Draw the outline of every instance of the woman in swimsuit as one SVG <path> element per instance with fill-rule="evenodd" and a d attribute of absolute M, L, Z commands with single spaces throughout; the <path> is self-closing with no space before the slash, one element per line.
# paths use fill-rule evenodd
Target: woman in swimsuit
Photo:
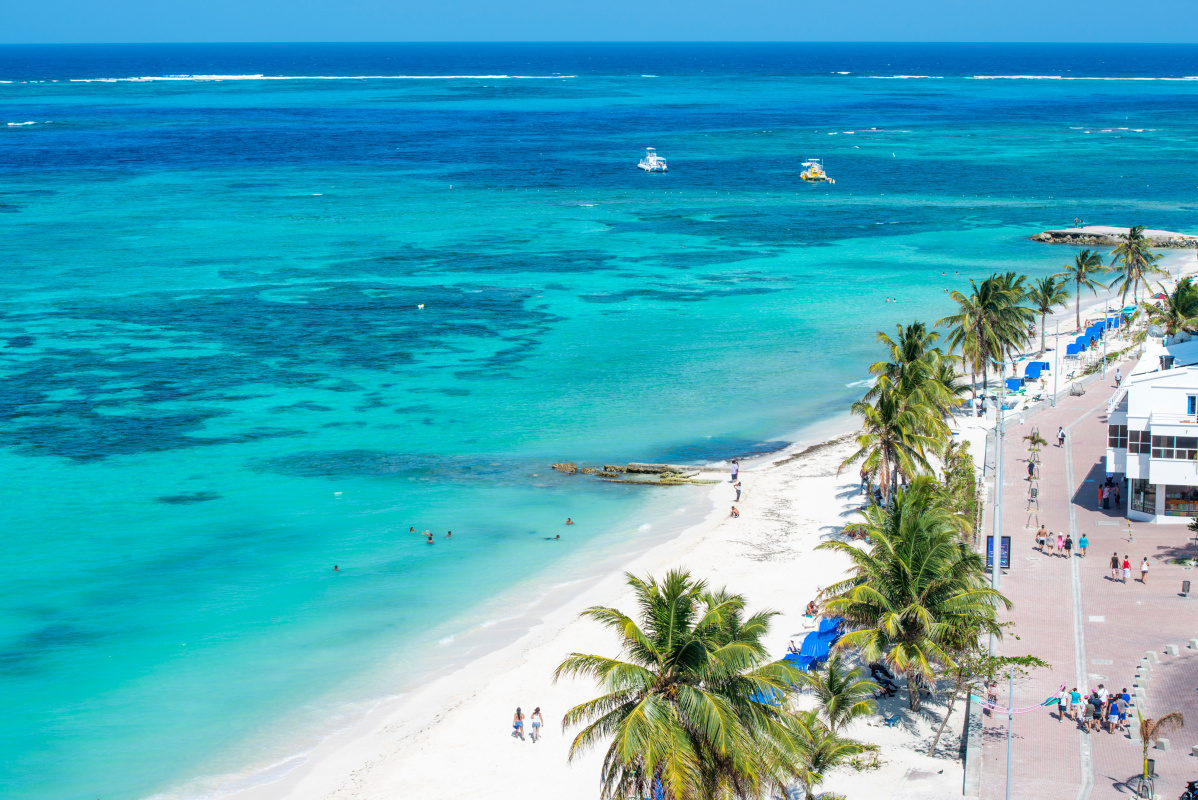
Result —
<path fill-rule="evenodd" d="M 524 740 L 523 727 L 524 716 L 520 708 L 518 707 L 515 712 L 513 719 L 513 738 L 518 737 L 522 740 Z"/>
<path fill-rule="evenodd" d="M 536 707 L 530 718 L 531 728 L 531 738 L 534 744 L 539 738 L 539 732 L 543 724 L 543 720 L 540 708 Z"/>

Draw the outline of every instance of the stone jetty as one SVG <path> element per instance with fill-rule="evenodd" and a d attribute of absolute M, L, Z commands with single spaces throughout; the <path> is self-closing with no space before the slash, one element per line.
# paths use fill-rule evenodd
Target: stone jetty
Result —
<path fill-rule="evenodd" d="M 1070 228 L 1044 231 L 1031 237 L 1032 241 L 1077 245 L 1115 246 L 1122 241 L 1121 237 L 1128 233 L 1129 228 L 1108 226 L 1086 226 L 1082 228 Z M 1145 229 L 1143 233 L 1153 248 L 1198 249 L 1198 234 L 1189 234 L 1158 230 Z"/>

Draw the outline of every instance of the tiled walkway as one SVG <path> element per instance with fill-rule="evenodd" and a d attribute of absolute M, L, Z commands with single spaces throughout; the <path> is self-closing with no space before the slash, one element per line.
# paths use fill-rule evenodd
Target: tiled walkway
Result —
<path fill-rule="evenodd" d="M 1192 535 L 1184 525 L 1133 524 L 1130 543 L 1124 509 L 1099 510 L 1095 491 L 1105 476 L 1106 404 L 1113 392 L 1113 381 L 1094 383 L 1083 397 L 1067 397 L 1021 425 L 1008 423 L 1004 463 L 1003 534 L 1011 537 L 1011 569 L 1003 575 L 1001 589 L 1016 605 L 1007 617 L 1015 623 L 1014 633 L 999 645 L 1000 654 L 1034 654 L 1053 665 L 1015 684 L 1014 708 L 1036 705 L 1065 685 L 1083 692 L 1104 683 L 1108 690 L 1132 689 L 1137 664 L 1149 649 L 1160 654 L 1160 681 L 1150 681 L 1147 705 L 1148 716 L 1178 708 L 1187 713 L 1188 727 L 1172 737 L 1170 753 L 1155 751 L 1158 795 L 1178 798 L 1187 779 L 1198 778 L 1198 760 L 1189 756 L 1191 746 L 1198 742 L 1198 652 L 1186 649 L 1189 640 L 1198 636 L 1198 597 L 1180 597 L 1181 580 L 1193 578 L 1198 589 L 1198 572 L 1166 563 L 1183 552 Z M 1055 707 L 1016 715 L 1012 735 L 1011 797 L 1078 798 L 1129 798 L 1126 781 L 1139 773 L 1140 745 L 1125 734 L 1083 733 L 1069 720 L 1058 720 Z M 1022 439 L 1034 425 L 1051 444 L 1041 452 L 1039 521 L 1055 532 L 1072 533 L 1075 544 L 1084 532 L 1090 541 L 1087 556 L 1070 559 L 1039 552 L 1028 519 L 1027 449 Z M 985 719 L 982 797 L 991 800 L 1006 796 L 1006 718 Z M 1136 577 L 1141 559 L 1148 556 L 1151 566 L 1147 586 L 1135 579 L 1127 584 L 1109 579 L 1111 552 L 1129 556 Z M 1055 434 L 1059 425 L 1067 428 L 1067 447 L 1057 448 Z M 1164 655 L 1167 643 L 1179 645 L 1179 657 Z M 999 704 L 1007 704 L 1006 683 L 1000 685 Z M 992 532 L 992 518 L 988 512 L 984 534 Z"/>

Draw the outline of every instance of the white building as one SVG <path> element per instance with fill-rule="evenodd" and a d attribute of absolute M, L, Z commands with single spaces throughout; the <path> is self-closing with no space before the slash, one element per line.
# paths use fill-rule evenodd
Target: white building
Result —
<path fill-rule="evenodd" d="M 1127 515 L 1134 520 L 1168 523 L 1187 523 L 1198 514 L 1198 340 L 1178 344 L 1147 346 L 1144 355 L 1132 373 L 1125 378 L 1108 406 L 1108 445 L 1106 453 L 1106 473 L 1127 476 Z"/>

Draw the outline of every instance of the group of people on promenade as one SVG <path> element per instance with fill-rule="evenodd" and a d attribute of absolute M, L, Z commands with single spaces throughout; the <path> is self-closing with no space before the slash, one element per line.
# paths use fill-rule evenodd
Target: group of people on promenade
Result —
<path fill-rule="evenodd" d="M 1128 555 L 1125 554 L 1121 562 L 1116 550 L 1112 555 L 1110 560 L 1111 576 L 1112 580 L 1117 582 L 1128 583 L 1131 577 L 1131 564 Z M 1146 580 L 1149 569 L 1148 557 L 1144 557 L 1140 565 L 1141 583 L 1146 585 Z"/>
<path fill-rule="evenodd" d="M 1049 532 L 1043 524 L 1036 533 L 1036 543 L 1041 552 L 1055 556 L 1060 555 L 1070 559 L 1075 545 L 1071 535 Z M 1079 538 L 1077 545 L 1080 552 L 1080 557 L 1084 557 L 1089 544 L 1088 536 L 1084 533 Z"/>
<path fill-rule="evenodd" d="M 1101 729 L 1104 722 L 1108 725 L 1108 733 L 1127 729 L 1131 696 L 1125 687 L 1119 694 L 1110 694 L 1103 684 L 1099 684 L 1097 689 L 1083 694 L 1075 687 L 1067 692 L 1063 684 L 1056 696 L 1059 717 L 1059 721 L 1063 721 L 1068 713 L 1074 722 L 1080 724 L 1082 730 L 1088 733 Z"/>

